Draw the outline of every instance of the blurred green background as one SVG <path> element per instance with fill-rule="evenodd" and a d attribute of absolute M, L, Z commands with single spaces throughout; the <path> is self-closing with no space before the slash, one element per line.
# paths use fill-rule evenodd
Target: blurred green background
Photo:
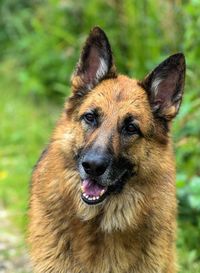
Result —
<path fill-rule="evenodd" d="M 185 53 L 187 62 L 187 72 L 185 94 L 181 109 L 173 125 L 173 137 L 175 146 L 177 165 L 177 193 L 179 201 L 179 227 L 177 244 L 181 268 L 179 272 L 188 273 L 195 273 L 200 272 L 200 66 L 200 0 L 183 1 L 179 0 L 142 0 L 90 0 L 86 1 L 54 0 L 45 1 L 33 0 L 1 0 L 0 5 L 0 168 L 0 208 L 6 209 L 9 213 L 11 224 L 17 227 L 25 235 L 29 184 L 32 168 L 44 147 L 48 142 L 49 137 L 61 110 L 66 96 L 70 93 L 70 78 L 78 59 L 81 47 L 92 26 L 98 25 L 105 30 L 110 40 L 118 69 L 122 73 L 141 79 L 148 72 L 169 55 L 180 51 Z M 21 246 L 25 244 L 22 238 Z"/>

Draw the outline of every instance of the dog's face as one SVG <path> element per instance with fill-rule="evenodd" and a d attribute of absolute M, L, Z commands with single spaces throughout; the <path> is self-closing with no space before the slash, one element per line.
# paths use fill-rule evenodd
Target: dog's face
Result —
<path fill-rule="evenodd" d="M 70 155 L 73 159 L 80 181 L 78 186 L 81 200 L 88 205 L 94 205 L 103 203 L 122 193 L 126 184 L 131 188 L 135 177 L 141 178 L 152 174 L 159 165 L 160 156 L 168 143 L 168 134 L 170 122 L 178 112 L 183 93 L 185 66 L 183 54 L 174 54 L 162 63 L 142 81 L 133 80 L 125 76 L 118 75 L 115 68 L 109 43 L 105 34 L 100 28 L 94 28 L 88 37 L 75 73 L 72 79 L 73 94 L 66 103 L 66 128 L 70 128 L 70 133 L 72 137 L 66 146 L 71 146 Z"/>
<path fill-rule="evenodd" d="M 125 183 L 137 174 L 137 170 L 139 166 L 143 152 L 144 139 L 149 137 L 153 132 L 153 119 L 147 96 L 144 90 L 138 85 L 137 81 L 128 78 L 124 76 L 120 76 L 116 79 L 106 80 L 99 84 L 82 103 L 78 112 L 78 117 L 83 134 L 82 141 L 78 154 L 77 164 L 82 182 L 82 198 L 84 202 L 91 205 L 99 203 L 108 198 L 113 194 L 121 192 Z"/>

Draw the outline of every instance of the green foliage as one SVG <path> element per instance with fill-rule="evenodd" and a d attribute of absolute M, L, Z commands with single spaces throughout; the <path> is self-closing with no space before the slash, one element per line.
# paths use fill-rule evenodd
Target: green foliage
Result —
<path fill-rule="evenodd" d="M 56 106 L 49 102 L 43 101 L 35 101 L 35 99 L 31 97 L 28 98 L 18 93 L 19 85 L 14 82 L 10 82 L 3 80 L 0 85 L 1 90 L 10 90 L 1 94 L 0 107 L 1 111 L 0 116 L 1 121 L 0 126 L 1 135 L 0 148 L 0 155 L 1 159 L 0 166 L 0 206 L 2 204 L 10 209 L 16 223 L 23 227 L 26 219 L 26 214 L 28 203 L 29 183 L 31 175 L 32 169 L 41 151 L 47 143 L 49 137 L 49 133 L 53 126 L 58 115 L 58 111 Z"/>
<path fill-rule="evenodd" d="M 156 4 L 154 0 L 148 1 L 133 1 L 127 0 L 122 2 L 118 1 L 111 2 L 98 0 L 82 1 L 76 3 L 76 5 L 71 1 L 49 0 L 51 1 L 16 1 L 8 0 L 3 2 L 1 11 L 0 24 L 4 30 L 0 36 L 2 41 L 1 46 L 4 58 L 8 56 L 17 60 L 17 71 L 16 76 L 22 87 L 21 92 L 28 93 L 33 93 L 41 95 L 54 97 L 61 93 L 66 95 L 66 84 L 69 88 L 69 81 L 76 62 L 78 58 L 80 47 L 89 31 L 95 25 L 99 25 L 105 29 L 111 41 L 116 58 L 117 65 L 120 71 L 127 73 L 136 77 L 143 77 L 145 72 L 147 72 L 160 60 L 168 54 L 182 49 L 180 43 L 176 43 L 181 37 L 182 29 L 176 37 L 174 33 L 169 35 L 167 30 L 165 24 L 170 24 L 160 18 L 159 12 L 161 8 L 166 9 L 165 14 L 166 16 L 170 15 L 170 9 L 167 3 L 162 7 L 160 3 Z M 163 34 L 165 39 L 156 39 Z"/>
<path fill-rule="evenodd" d="M 41 150 L 45 145 L 58 113 L 57 106 L 61 105 L 60 101 L 70 92 L 70 78 L 78 59 L 80 49 L 89 31 L 93 26 L 98 25 L 104 29 L 108 35 L 112 46 L 116 64 L 120 72 L 136 77 L 141 78 L 167 56 L 181 50 L 185 53 L 187 62 L 187 71 L 185 95 L 180 112 L 173 125 L 173 133 L 175 145 L 177 166 L 177 184 L 179 203 L 179 215 L 180 229 L 178 243 L 182 265 L 182 272 L 200 272 L 200 249 L 198 243 L 200 239 L 200 162 L 200 98 L 199 94 L 200 76 L 199 62 L 200 58 L 200 38 L 199 34 L 200 24 L 200 1 L 196 0 L 176 1 L 156 1 L 152 0 L 146 1 L 129 0 L 119 1 L 92 0 L 88 1 L 56 0 L 33 1 L 17 0 L 2 0 L 0 4 L 0 74 L 1 80 L 0 84 L 1 92 L 0 109 L 1 120 L 0 127 L 1 134 L 0 151 L 1 158 L 0 167 L 0 197 L 3 203 L 15 213 L 15 220 L 23 224 L 27 205 L 28 183 L 32 167 L 36 161 Z"/>
<path fill-rule="evenodd" d="M 200 112 L 200 95 L 199 86 L 200 71 L 198 68 L 198 60 L 200 56 L 199 39 L 197 33 L 200 26 L 199 14 L 200 10 L 200 1 L 189 1 L 182 7 L 184 18 L 183 48 L 186 54 L 187 68 L 186 89 L 183 103 L 179 114 L 174 125 L 174 131 L 176 147 L 177 172 L 177 182 L 179 202 L 179 208 L 182 231 L 181 236 L 187 247 L 188 253 L 192 248 L 193 258 L 199 259 L 200 255 L 200 248 L 196 245 L 200 240 L 199 228 L 200 218 L 200 147 L 200 126 L 199 122 Z M 186 237 L 190 237 L 189 241 Z"/>

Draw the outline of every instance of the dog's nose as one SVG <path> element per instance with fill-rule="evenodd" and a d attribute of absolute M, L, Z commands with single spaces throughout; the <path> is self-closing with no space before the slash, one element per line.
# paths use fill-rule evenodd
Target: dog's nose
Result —
<path fill-rule="evenodd" d="M 93 154 L 89 153 L 85 155 L 82 162 L 82 165 L 86 173 L 93 176 L 99 176 L 103 174 L 106 170 L 107 169 L 109 164 L 109 160 L 107 156 L 100 155 L 92 153 Z"/>

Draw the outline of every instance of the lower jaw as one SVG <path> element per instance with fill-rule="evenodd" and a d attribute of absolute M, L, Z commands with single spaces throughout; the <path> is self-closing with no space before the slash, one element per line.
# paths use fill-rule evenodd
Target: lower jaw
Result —
<path fill-rule="evenodd" d="M 85 197 L 84 196 L 82 192 L 81 196 L 81 199 L 88 205 L 96 205 L 101 203 L 107 198 L 108 194 L 106 191 L 102 196 L 98 197 L 100 198 L 95 200 L 90 200 Z"/>

